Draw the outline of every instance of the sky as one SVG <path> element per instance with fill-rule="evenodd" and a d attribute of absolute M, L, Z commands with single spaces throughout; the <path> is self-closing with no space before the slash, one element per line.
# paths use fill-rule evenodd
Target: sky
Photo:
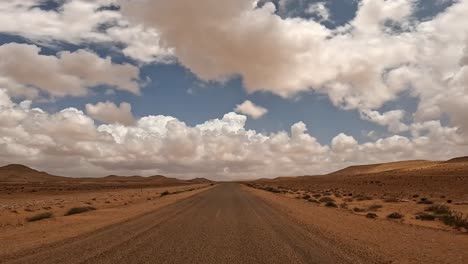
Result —
<path fill-rule="evenodd" d="M 231 180 L 269 177 L 324 174 L 351 165 L 414 159 L 444 160 L 468 154 L 468 0 L 332 0 L 328 1 L 286 0 L 198 0 L 12 0 L 0 2 L 0 165 L 19 163 L 55 174 L 76 177 L 96 177 L 108 175 L 149 175 L 160 174 L 184 179 L 202 177 L 218 180 Z"/>

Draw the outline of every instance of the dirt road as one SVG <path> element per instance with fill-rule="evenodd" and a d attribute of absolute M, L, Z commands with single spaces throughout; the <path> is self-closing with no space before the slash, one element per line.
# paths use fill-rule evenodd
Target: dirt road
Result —
<path fill-rule="evenodd" d="M 5 263 L 352 263 L 374 262 L 337 248 L 334 244 L 307 231 L 261 199 L 243 189 L 237 184 L 223 184 L 194 196 L 127 222 L 111 226 L 86 235 L 51 246 L 39 248 L 16 259 L 7 259 Z"/>

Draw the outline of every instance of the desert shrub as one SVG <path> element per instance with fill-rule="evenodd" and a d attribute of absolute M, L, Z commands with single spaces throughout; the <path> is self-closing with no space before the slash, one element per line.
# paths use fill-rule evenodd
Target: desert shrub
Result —
<path fill-rule="evenodd" d="M 372 200 L 372 197 L 365 195 L 359 194 L 361 195 L 358 195 L 354 197 L 357 201 Z"/>
<path fill-rule="evenodd" d="M 392 219 L 402 219 L 404 216 L 402 214 L 395 212 L 393 213 L 392 213 L 388 215 L 387 214 L 387 218 Z"/>
<path fill-rule="evenodd" d="M 340 203 L 340 208 L 347 209 L 348 209 L 348 204 L 346 203 L 342 203 L 341 205 Z"/>
<path fill-rule="evenodd" d="M 463 213 L 454 211 L 451 211 L 449 214 L 445 215 L 442 219 L 444 223 L 444 224 L 458 228 L 464 228 L 468 229 L 468 216 L 464 216 Z"/>
<path fill-rule="evenodd" d="M 396 203 L 401 201 L 397 198 L 393 197 L 386 197 L 388 198 L 384 198 L 383 201 L 387 203 Z"/>
<path fill-rule="evenodd" d="M 168 191 L 165 191 L 159 195 L 162 197 L 163 196 L 169 195 L 172 194 Z"/>
<path fill-rule="evenodd" d="M 338 193 L 335 193 L 335 197 L 340 198 L 342 197 L 342 195 Z"/>
<path fill-rule="evenodd" d="M 425 221 L 434 221 L 436 217 L 434 215 L 426 213 L 419 213 L 416 215 L 416 219 L 422 220 Z"/>
<path fill-rule="evenodd" d="M 375 211 L 383 207 L 384 206 L 377 204 L 373 204 L 375 205 L 371 205 L 368 209 L 372 211 Z"/>
<path fill-rule="evenodd" d="M 377 214 L 373 213 L 369 213 L 365 216 L 368 218 L 369 218 L 373 219 L 378 217 Z"/>
<path fill-rule="evenodd" d="M 321 197 L 321 194 L 320 194 L 316 193 L 318 194 L 313 194 L 312 196 L 318 199 L 319 198 Z"/>
<path fill-rule="evenodd" d="M 434 203 L 426 198 L 421 198 L 420 201 L 417 202 L 417 204 L 432 204 Z"/>
<path fill-rule="evenodd" d="M 425 211 L 429 211 L 434 213 L 438 215 L 442 215 L 449 214 L 450 212 L 450 208 L 448 206 L 444 205 L 431 205 L 425 209 Z"/>
<path fill-rule="evenodd" d="M 87 212 L 87 211 L 91 211 L 96 210 L 96 208 L 89 206 L 85 206 L 87 207 L 77 207 L 69 209 L 65 214 L 65 216 L 76 214 Z"/>
<path fill-rule="evenodd" d="M 317 203 L 320 203 L 315 199 L 311 198 L 307 200 L 310 202 Z"/>
<path fill-rule="evenodd" d="M 305 195 L 301 197 L 303 198 L 301 199 L 307 200 L 311 198 L 311 196 L 309 195 Z"/>
<path fill-rule="evenodd" d="M 329 192 L 323 192 L 323 194 L 322 192 L 323 196 L 329 196 L 332 194 Z"/>
<path fill-rule="evenodd" d="M 264 190 L 274 193 L 280 193 L 281 191 L 275 188 L 271 187 L 268 187 L 264 188 Z"/>
<path fill-rule="evenodd" d="M 328 202 L 324 205 L 327 207 L 331 207 L 336 208 L 339 207 L 333 202 Z"/>
<path fill-rule="evenodd" d="M 44 219 L 51 218 L 53 217 L 53 213 L 49 212 L 42 212 L 44 213 L 37 214 L 33 216 L 25 218 L 27 222 L 31 222 L 38 221 Z"/>
<path fill-rule="evenodd" d="M 319 199 L 319 202 L 323 203 L 334 202 L 334 201 L 335 200 L 330 197 L 323 197 Z"/>
<path fill-rule="evenodd" d="M 364 212 L 367 210 L 362 208 L 356 207 L 354 207 L 353 210 L 355 212 Z"/>

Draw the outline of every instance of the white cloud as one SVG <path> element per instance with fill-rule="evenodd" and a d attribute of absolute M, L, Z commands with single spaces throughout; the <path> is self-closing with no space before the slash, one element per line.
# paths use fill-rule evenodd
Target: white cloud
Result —
<path fill-rule="evenodd" d="M 118 106 L 111 102 L 107 101 L 108 102 L 100 102 L 94 105 L 92 104 L 86 104 L 86 112 L 88 115 L 96 120 L 106 123 L 119 123 L 125 125 L 131 125 L 135 123 L 135 119 L 134 118 L 131 110 L 131 106 L 129 103 L 123 102 Z"/>
<path fill-rule="evenodd" d="M 327 7 L 326 6 L 325 2 L 317 2 L 319 3 L 314 3 L 310 4 L 306 11 L 306 13 L 314 15 L 319 18 L 319 21 L 328 21 L 330 18 L 330 13 Z"/>
<path fill-rule="evenodd" d="M 39 7 L 45 2 L 41 0 L 11 0 L 7 1 L 0 1 L 0 32 L 19 35 L 45 45 L 54 45 L 59 41 L 77 44 L 92 42 L 113 45 L 117 43 L 123 44 L 122 52 L 129 57 L 145 62 L 158 61 L 167 61 L 171 54 L 170 49 L 165 49 L 157 45 L 160 40 L 158 33 L 153 29 L 146 28 L 141 25 L 130 25 L 120 12 L 103 8 L 118 2 L 114 0 L 67 0 L 56 10 L 44 10 Z"/>
<path fill-rule="evenodd" d="M 139 69 L 129 64 L 114 64 L 109 57 L 105 58 L 101 58 L 97 55 L 89 51 L 83 50 L 78 50 L 74 52 L 60 52 L 55 56 L 42 55 L 40 48 L 34 45 L 11 43 L 0 46 L 0 84 L 4 88 L 8 89 L 12 95 L 33 98 L 38 96 L 38 89 L 53 96 L 64 96 L 68 95 L 77 96 L 87 95 L 88 89 L 100 85 L 108 85 L 118 89 L 138 94 L 140 90 L 138 81 L 139 79 Z"/>
<path fill-rule="evenodd" d="M 386 112 L 381 114 L 377 111 L 366 110 L 362 110 L 360 113 L 362 118 L 369 121 L 373 122 L 382 126 L 387 126 L 389 131 L 396 133 L 402 132 L 408 130 L 408 126 L 401 121 L 404 117 L 405 113 L 403 110 L 395 110 Z"/>
<path fill-rule="evenodd" d="M 413 15 L 417 0 L 361 0 L 355 18 L 346 25 L 335 29 L 327 29 L 318 22 L 297 18 L 282 18 L 274 13 L 274 8 L 269 2 L 260 8 L 255 7 L 255 0 L 234 0 L 222 1 L 204 0 L 195 2 L 184 0 L 163 1 L 159 0 L 141 0 L 137 1 L 122 1 L 123 13 L 132 23 L 140 23 L 157 30 L 164 44 L 172 48 L 177 59 L 203 80 L 224 80 L 233 76 L 241 76 L 248 92 L 267 91 L 287 97 L 311 90 L 328 95 L 333 104 L 342 108 L 370 111 L 379 110 L 385 103 L 397 99 L 403 91 L 408 90 L 411 95 L 420 98 L 419 109 L 415 116 L 416 121 L 437 120 L 444 113 L 448 115 L 453 126 L 466 127 L 461 117 L 465 103 L 466 91 L 461 83 L 466 81 L 466 68 L 463 64 L 468 36 L 468 22 L 465 15 L 468 11 L 468 1 L 459 1 L 429 21 L 417 21 Z M 455 94 L 460 98 L 456 104 L 450 104 Z M 392 131 L 404 130 L 404 127 L 391 126 Z M 280 9 L 284 7 L 287 1 L 281 1 Z"/>
<path fill-rule="evenodd" d="M 234 108 L 235 112 L 247 115 L 254 119 L 257 119 L 265 115 L 268 111 L 266 108 L 256 105 L 249 100 L 245 100 L 242 104 L 237 105 L 235 109 Z"/>
<path fill-rule="evenodd" d="M 245 128 L 246 116 L 230 112 L 220 119 L 209 120 L 196 126 L 189 126 L 173 117 L 167 116 L 148 116 L 140 118 L 131 127 L 117 123 L 96 125 L 93 120 L 83 112 L 73 108 L 65 109 L 56 113 L 48 113 L 40 109 L 31 109 L 28 101 L 18 104 L 12 102 L 5 90 L 0 90 L 0 158 L 3 164 L 12 163 L 22 163 L 55 173 L 78 176 L 90 176 L 113 174 L 164 174 L 186 178 L 200 176 L 226 180 L 257 177 L 272 177 L 282 175 L 299 175 L 324 173 L 352 164 L 426 158 L 439 159 L 466 154 L 466 145 L 461 145 L 464 141 L 456 132 L 456 128 L 448 128 L 435 121 L 413 124 L 410 129 L 412 137 L 394 136 L 360 144 L 351 136 L 343 134 L 336 136 L 329 145 L 322 145 L 308 132 L 304 123 L 300 122 L 293 125 L 289 133 L 284 131 L 268 134 L 263 134 Z"/>

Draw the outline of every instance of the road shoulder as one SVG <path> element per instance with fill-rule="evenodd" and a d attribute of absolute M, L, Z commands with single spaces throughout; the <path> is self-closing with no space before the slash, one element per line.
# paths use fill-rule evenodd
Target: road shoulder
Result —
<path fill-rule="evenodd" d="M 316 235 L 325 237 L 344 250 L 351 251 L 358 255 L 365 256 L 370 259 L 379 259 L 381 263 L 466 263 L 468 256 L 468 236 L 464 234 L 459 234 L 422 227 L 406 225 L 390 220 L 378 220 L 370 219 L 335 208 L 328 208 L 305 201 L 282 196 L 261 190 L 243 186 L 243 190 L 251 193 L 287 215 L 310 232 Z"/>

